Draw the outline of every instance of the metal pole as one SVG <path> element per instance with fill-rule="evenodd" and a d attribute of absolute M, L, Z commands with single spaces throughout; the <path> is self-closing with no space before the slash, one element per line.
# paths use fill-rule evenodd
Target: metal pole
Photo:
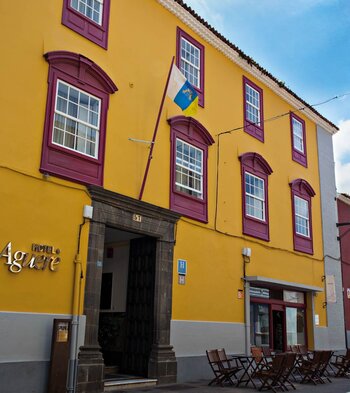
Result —
<path fill-rule="evenodd" d="M 173 56 L 170 67 L 166 83 L 161 102 L 156 122 L 152 140 L 150 150 L 146 167 L 142 184 L 139 196 L 139 200 L 141 200 L 143 195 L 144 190 L 148 174 L 151 161 L 152 157 L 153 149 L 154 147 L 161 115 L 169 82 L 171 72 L 175 57 Z"/>

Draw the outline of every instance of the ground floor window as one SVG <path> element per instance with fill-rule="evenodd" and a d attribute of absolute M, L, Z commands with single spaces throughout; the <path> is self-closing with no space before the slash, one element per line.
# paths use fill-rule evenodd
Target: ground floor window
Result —
<path fill-rule="evenodd" d="M 286 307 L 286 325 L 287 341 L 287 345 L 305 345 L 306 343 L 305 337 L 306 333 L 305 326 L 305 310 L 300 308 Z"/>
<path fill-rule="evenodd" d="M 251 304 L 250 302 L 251 345 L 260 346 L 267 346 L 278 352 L 282 352 L 286 350 L 287 346 L 294 345 L 307 345 L 306 326 L 306 314 L 305 295 L 303 292 L 291 291 L 273 288 L 273 289 L 254 287 L 250 287 Z"/>

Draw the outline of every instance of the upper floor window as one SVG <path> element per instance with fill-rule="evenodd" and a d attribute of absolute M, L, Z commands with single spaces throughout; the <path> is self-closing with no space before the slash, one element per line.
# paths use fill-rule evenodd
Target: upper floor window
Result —
<path fill-rule="evenodd" d="M 113 82 L 103 70 L 90 60 L 78 54 L 61 51 L 47 53 L 45 57 L 49 64 L 48 91 L 43 146 L 40 171 L 87 184 L 103 185 L 103 168 L 107 113 L 110 94 L 114 93 L 117 89 Z"/>
<path fill-rule="evenodd" d="M 110 7 L 110 0 L 63 0 L 62 24 L 66 26 L 107 50 L 108 38 L 108 31 Z"/>
<path fill-rule="evenodd" d="M 269 225 L 268 202 L 268 177 L 272 172 L 271 168 L 264 158 L 257 153 L 246 153 L 241 156 L 240 155 L 242 179 L 242 201 L 243 215 L 242 219 L 243 227 L 243 233 L 254 237 L 269 241 Z"/>
<path fill-rule="evenodd" d="M 261 88 L 256 85 L 247 78 L 243 77 L 244 104 L 244 131 L 255 137 L 259 140 L 263 142 L 264 140 L 263 105 L 263 92 Z"/>
<path fill-rule="evenodd" d="M 314 190 L 308 182 L 302 179 L 297 179 L 290 183 L 292 198 L 293 229 L 293 236 L 294 250 L 304 252 L 309 254 L 313 254 L 312 224 L 311 207 L 311 199 L 315 194 Z"/>
<path fill-rule="evenodd" d="M 306 167 L 307 165 L 306 145 L 305 124 L 304 120 L 299 117 L 293 113 L 291 113 L 290 116 L 291 131 L 292 143 L 292 156 L 293 160 L 297 162 Z"/>
<path fill-rule="evenodd" d="M 198 99 L 199 105 L 204 106 L 204 46 L 190 36 L 178 27 L 177 32 L 177 51 L 176 62 L 179 69 L 196 90 L 198 94 Z"/>
<path fill-rule="evenodd" d="M 189 217 L 203 222 L 207 222 L 207 206 L 208 202 L 207 193 L 207 170 L 208 148 L 214 141 L 208 131 L 197 121 L 191 117 L 177 116 L 168 120 L 171 127 L 171 170 L 170 193 L 170 208 L 175 211 Z"/>

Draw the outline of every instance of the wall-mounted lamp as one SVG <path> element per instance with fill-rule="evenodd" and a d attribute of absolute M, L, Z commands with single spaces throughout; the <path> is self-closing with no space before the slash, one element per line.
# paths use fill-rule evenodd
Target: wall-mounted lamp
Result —
<path fill-rule="evenodd" d="M 84 205 L 83 212 L 83 217 L 87 219 L 92 219 L 93 215 L 93 206 L 88 205 Z"/>
<path fill-rule="evenodd" d="M 246 257 L 249 257 L 250 259 L 251 255 L 251 248 L 242 248 L 242 255 Z"/>

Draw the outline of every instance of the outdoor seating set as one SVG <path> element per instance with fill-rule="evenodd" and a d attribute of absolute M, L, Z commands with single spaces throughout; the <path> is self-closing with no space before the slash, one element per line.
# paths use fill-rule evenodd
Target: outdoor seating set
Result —
<path fill-rule="evenodd" d="M 223 386 L 227 385 L 236 386 L 251 386 L 257 390 L 288 391 L 290 387 L 295 390 L 295 383 L 304 383 L 323 384 L 327 382 L 332 382 L 330 377 L 345 377 L 350 378 L 350 349 L 348 349 L 345 355 L 333 355 L 333 351 L 326 350 L 322 351 L 308 351 L 306 346 L 298 345 L 287 347 L 287 352 L 275 354 L 265 347 L 251 347 L 251 356 L 242 355 L 228 356 L 224 349 L 215 349 L 206 351 L 209 364 L 214 374 L 214 378 L 209 383 L 209 385 L 218 385 Z"/>

